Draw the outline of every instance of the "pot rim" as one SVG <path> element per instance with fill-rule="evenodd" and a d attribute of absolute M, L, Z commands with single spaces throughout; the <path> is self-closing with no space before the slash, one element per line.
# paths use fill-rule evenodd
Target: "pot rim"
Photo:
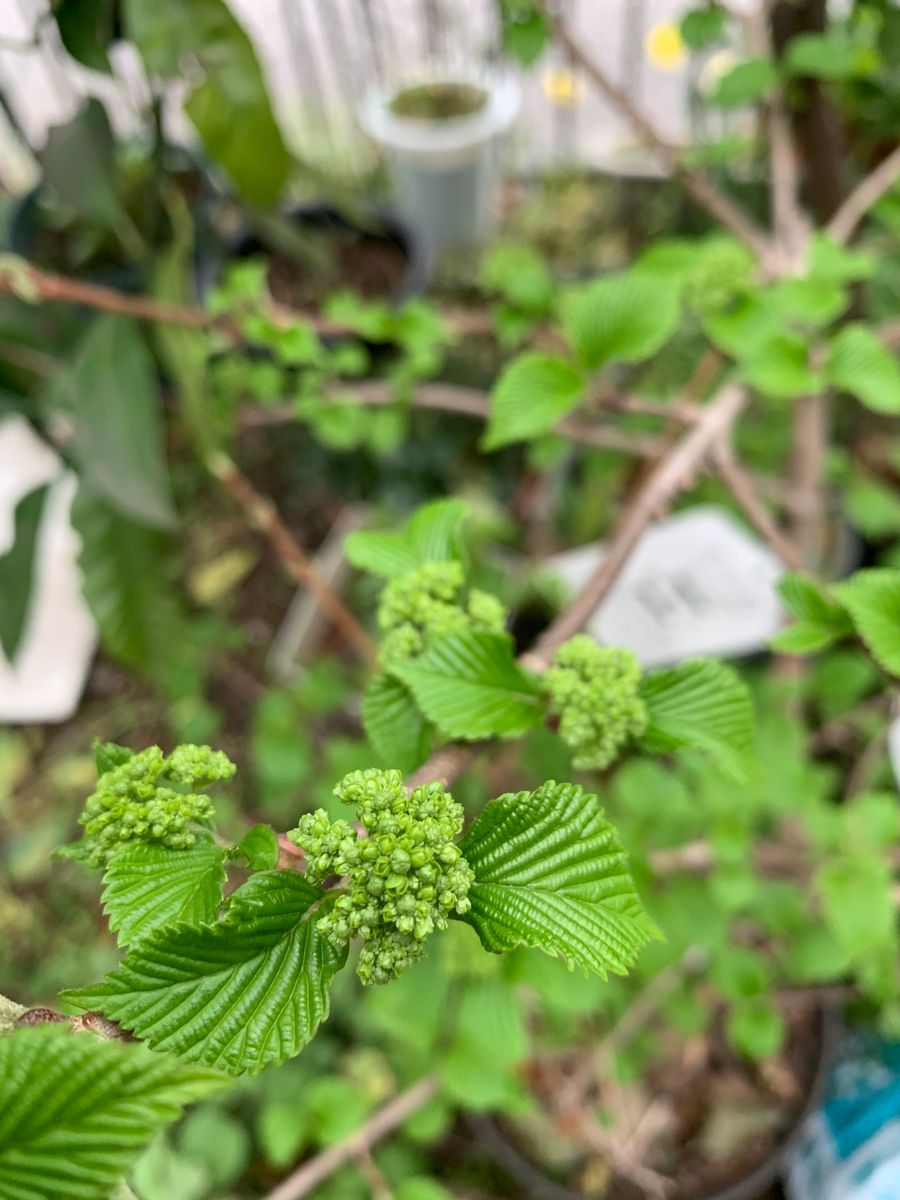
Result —
<path fill-rule="evenodd" d="M 382 146 L 400 153 L 423 158 L 472 149 L 505 133 L 517 118 L 521 102 L 521 89 L 513 76 L 507 71 L 492 71 L 482 74 L 468 76 L 463 72 L 437 72 L 426 75 L 389 89 L 373 88 L 365 95 L 359 108 L 359 120 L 365 132 Z M 485 103 L 475 112 L 462 116 L 439 120 L 422 117 L 399 116 L 391 111 L 390 104 L 399 93 L 415 86 L 430 83 L 465 84 L 481 88 L 488 94 Z"/>
<path fill-rule="evenodd" d="M 779 1177 L 786 1160 L 802 1137 L 807 1122 L 818 1107 L 825 1093 L 828 1078 L 843 1025 L 841 1011 L 834 1002 L 823 1001 L 819 1007 L 820 1053 L 805 1101 L 792 1124 L 776 1147 L 752 1170 L 725 1189 L 698 1195 L 694 1200 L 757 1200 Z M 544 1174 L 543 1169 L 522 1153 L 497 1120 L 486 1114 L 467 1115 L 467 1122 L 492 1159 L 531 1195 L 542 1200 L 588 1200 L 584 1194 L 557 1182 Z"/>

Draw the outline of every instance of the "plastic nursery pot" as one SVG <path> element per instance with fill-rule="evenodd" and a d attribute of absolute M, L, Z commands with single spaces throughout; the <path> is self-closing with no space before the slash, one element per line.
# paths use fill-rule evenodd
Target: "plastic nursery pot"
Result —
<path fill-rule="evenodd" d="M 800 1142 L 806 1122 L 820 1105 L 843 1026 L 838 1008 L 825 1002 L 816 1011 L 816 1056 L 805 1100 L 774 1150 L 728 1186 L 714 1190 L 679 1189 L 677 1176 L 673 1193 L 675 1200 L 764 1200 L 781 1177 L 792 1153 Z M 521 1189 L 522 1200 L 591 1200 L 587 1195 L 548 1176 L 541 1167 L 527 1156 L 501 1123 L 489 1116 L 469 1114 L 466 1120 L 472 1132 L 489 1156 Z M 645 1200 L 645 1192 L 633 1184 L 616 1178 L 605 1195 L 611 1200 Z"/>
<path fill-rule="evenodd" d="M 360 110 L 361 125 L 388 156 L 396 201 L 404 215 L 416 225 L 430 246 L 437 250 L 474 244 L 483 239 L 490 229 L 493 193 L 498 179 L 498 148 L 501 137 L 510 129 L 519 111 L 520 89 L 511 75 L 495 73 L 466 79 L 431 79 L 387 93 L 375 90 L 365 98 Z"/>
<path fill-rule="evenodd" d="M 311 268 L 271 248 L 262 235 L 244 226 L 228 244 L 223 257 L 202 256 L 196 263 L 197 288 L 201 298 L 217 283 L 226 261 L 266 255 L 270 260 L 269 283 L 273 298 L 285 307 L 299 310 L 321 302 L 323 295 L 342 289 L 357 291 L 368 299 L 398 304 L 425 292 L 431 279 L 432 254 L 415 229 L 394 213 L 371 209 L 358 220 L 325 202 L 291 208 L 285 215 L 298 232 L 309 239 Z M 328 261 L 325 274 L 315 272 L 316 251 L 323 252 Z"/>

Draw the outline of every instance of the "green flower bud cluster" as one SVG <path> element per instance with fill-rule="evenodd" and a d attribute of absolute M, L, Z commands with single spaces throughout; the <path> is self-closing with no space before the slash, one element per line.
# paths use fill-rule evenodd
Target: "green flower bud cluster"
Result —
<path fill-rule="evenodd" d="M 236 769 L 224 754 L 203 746 L 184 745 L 166 757 L 158 746 L 149 747 L 101 775 L 95 792 L 89 797 L 79 820 L 85 831 L 84 839 L 87 862 L 102 867 L 119 847 L 134 842 L 153 843 L 182 850 L 194 844 L 197 838 L 193 825 L 208 823 L 214 814 L 210 797 L 193 790 L 233 776 Z"/>
<path fill-rule="evenodd" d="M 474 876 L 455 842 L 463 827 L 463 809 L 439 782 L 416 788 L 408 795 L 400 771 L 372 769 L 350 773 L 334 789 L 341 801 L 354 806 L 367 836 L 360 836 L 346 820 L 331 821 L 323 809 L 303 816 L 290 837 L 306 851 L 309 877 L 318 882 L 335 875 L 347 877 L 347 886 L 317 921 L 317 930 L 339 947 L 355 937 L 364 940 L 356 972 L 365 984 L 385 983 L 397 977 L 403 969 L 424 955 L 428 936 L 436 929 L 446 929 L 450 913 L 464 914 L 471 907 L 467 895 Z"/>
<path fill-rule="evenodd" d="M 643 732 L 649 720 L 646 707 L 639 694 L 641 670 L 632 652 L 598 646 L 589 636 L 579 635 L 564 644 L 557 653 L 554 665 L 544 675 L 552 712 L 560 716 L 559 733 L 572 752 L 575 768 L 603 770 L 615 760 L 626 743 Z"/>
<path fill-rule="evenodd" d="M 726 309 L 752 286 L 755 268 L 752 257 L 743 246 L 729 239 L 718 239 L 702 249 L 690 275 L 686 291 L 686 297 L 692 308 L 701 316 L 711 316 Z"/>
<path fill-rule="evenodd" d="M 463 600 L 464 574 L 461 564 L 455 561 L 427 563 L 400 578 L 390 581 L 382 594 L 378 614 L 378 623 L 383 635 L 379 656 L 381 665 L 386 668 L 419 656 L 425 651 L 432 639 L 466 628 L 500 631 L 505 627 L 506 611 L 497 598 L 488 593 L 473 588 Z"/>

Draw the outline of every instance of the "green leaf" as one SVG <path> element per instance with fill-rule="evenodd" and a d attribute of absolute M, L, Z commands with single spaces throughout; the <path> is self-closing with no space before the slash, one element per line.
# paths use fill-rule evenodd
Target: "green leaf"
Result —
<path fill-rule="evenodd" d="M 156 0 L 152 5 L 140 0 L 126 0 L 124 6 L 128 35 L 136 44 L 150 73 L 173 76 L 190 66 L 186 76 L 194 84 L 183 105 L 210 155 L 224 167 L 246 199 L 256 205 L 267 206 L 275 203 L 290 173 L 290 157 L 274 117 L 252 43 L 223 0 Z"/>
<path fill-rule="evenodd" d="M 789 399 L 811 394 L 819 389 L 821 384 L 821 375 L 808 366 L 808 342 L 801 336 L 789 333 L 779 332 L 766 339 L 762 344 L 745 354 L 739 354 L 739 367 L 741 376 L 760 392 L 777 399 Z"/>
<path fill-rule="evenodd" d="M 456 1016 L 453 1040 L 441 1058 L 440 1067 L 444 1095 L 470 1109 L 501 1108 L 511 1089 L 513 1068 L 527 1056 L 528 1041 L 523 1022 L 522 1006 L 518 996 L 505 980 L 491 978 L 470 981 L 462 992 Z M 471 931 L 465 930 L 471 938 L 479 956 L 485 960 L 484 952 Z"/>
<path fill-rule="evenodd" d="M 704 326 L 710 337 L 719 348 L 739 359 L 752 360 L 763 356 L 767 347 L 781 332 L 781 324 L 771 306 L 764 303 L 760 294 L 754 294 L 741 299 L 726 311 L 704 313 Z"/>
<path fill-rule="evenodd" d="M 498 293 L 516 310 L 539 316 L 544 315 L 552 309 L 555 293 L 555 285 L 552 275 L 540 254 L 528 243 L 496 245 L 487 252 L 481 265 L 480 280 L 482 288 Z"/>
<path fill-rule="evenodd" d="M 160 534 L 124 519 L 103 501 L 81 487 L 72 506 L 72 522 L 82 541 L 79 558 L 84 596 L 98 625 L 103 642 L 109 651 L 124 662 L 158 678 L 178 642 L 173 635 L 179 624 L 180 616 L 173 589 L 166 577 L 165 544 Z"/>
<path fill-rule="evenodd" d="M 58 0 L 52 10 L 64 47 L 70 55 L 85 66 L 94 70 L 109 72 L 110 66 L 107 51 L 113 40 L 115 24 L 115 0 Z"/>
<path fill-rule="evenodd" d="M 277 867 L 279 856 L 278 838 L 271 826 L 264 824 L 257 824 L 233 847 L 232 856 L 242 856 L 252 871 L 265 871 Z"/>
<path fill-rule="evenodd" d="M 565 299 L 562 310 L 564 332 L 583 366 L 589 370 L 596 370 L 610 361 L 640 362 L 657 352 L 674 333 L 679 320 L 679 290 L 641 272 L 628 272 L 607 277 L 571 292 Z"/>
<path fill-rule="evenodd" d="M 854 471 L 847 482 L 844 491 L 844 505 L 847 516 L 852 526 L 867 538 L 874 540 L 891 538 L 900 533 L 900 496 L 896 487 L 886 485 L 858 471 Z"/>
<path fill-rule="evenodd" d="M 575 785 L 549 781 L 532 793 L 507 794 L 489 803 L 461 843 L 461 849 L 476 878 L 468 894 L 473 906 L 463 919 L 475 928 L 485 948 L 493 952 L 508 951 L 519 945 L 537 947 L 605 978 L 608 971 L 623 975 L 632 964 L 641 948 L 659 934 L 637 895 L 616 830 L 607 820 L 597 797 Z"/>
<path fill-rule="evenodd" d="M 714 91 L 709 98 L 709 102 L 723 108 L 741 107 L 758 103 L 764 99 L 773 88 L 777 80 L 777 70 L 772 62 L 758 58 L 749 58 L 739 63 L 721 77 Z"/>
<path fill-rule="evenodd" d="M 900 676 L 900 570 L 877 568 L 857 572 L 849 580 L 834 586 L 833 591 L 839 601 L 849 612 L 855 628 L 880 666 L 891 674 Z"/>
<path fill-rule="evenodd" d="M 123 516 L 154 527 L 171 529 L 176 520 L 171 498 L 164 448 L 161 401 L 155 365 L 136 321 L 110 313 L 94 320 L 81 344 L 73 368 L 64 373 L 61 392 L 72 403 L 75 423 L 75 445 L 85 482 L 99 496 L 111 504 Z"/>
<path fill-rule="evenodd" d="M 802 574 L 789 572 L 782 576 L 776 588 L 788 612 L 797 619 L 797 624 L 784 629 L 770 639 L 770 644 L 777 652 L 789 654 L 805 654 L 817 652 L 852 632 L 852 625 L 844 608 L 831 597 L 819 584 Z"/>
<path fill-rule="evenodd" d="M 255 874 L 233 895 L 226 917 L 216 924 L 196 926 L 184 924 L 162 928 L 130 950 L 118 969 L 101 984 L 65 994 L 67 1001 L 84 1009 L 98 1009 L 160 1050 L 171 1050 L 192 1061 L 201 1060 L 234 1073 L 253 1072 L 298 1054 L 329 1013 L 329 985 L 347 957 L 318 934 L 307 910 L 324 895 L 295 871 L 274 871 Z"/>
<path fill-rule="evenodd" d="M 137 1155 L 158 1130 L 177 1119 L 185 1105 L 222 1086 L 223 1078 L 218 1073 L 155 1054 L 139 1045 L 117 1041 L 100 1041 L 89 1035 L 73 1035 L 68 1028 L 57 1024 L 21 1029 L 0 1038 L 0 1194 L 7 1200 L 106 1200 Z"/>
<path fill-rule="evenodd" d="M 397 678 L 387 674 L 379 674 L 372 679 L 366 689 L 362 702 L 362 722 L 368 739 L 383 761 L 408 774 L 424 762 L 430 752 L 433 740 L 433 728 L 422 715 L 409 688 Z"/>
<path fill-rule="evenodd" d="M 583 396 L 584 378 L 578 370 L 563 359 L 538 352 L 529 352 L 512 360 L 500 375 L 491 392 L 490 417 L 481 445 L 484 450 L 491 451 L 516 441 L 529 440 L 549 431 L 557 422 L 579 404 Z"/>
<path fill-rule="evenodd" d="M 829 356 L 825 369 L 826 377 L 831 384 L 848 392 L 872 411 L 888 415 L 900 414 L 900 369 L 895 359 L 879 341 L 873 332 L 862 323 L 852 323 L 844 326 L 831 342 Z"/>
<path fill-rule="evenodd" d="M 506 737 L 517 736 L 541 722 L 544 702 L 537 682 L 515 662 L 511 640 L 507 634 L 468 629 L 462 629 L 434 641 L 423 656 L 397 666 L 395 673 L 411 689 L 422 712 L 448 737 L 472 740 L 493 736 Z"/>
<path fill-rule="evenodd" d="M 791 74 L 830 80 L 841 80 L 853 77 L 870 75 L 877 69 L 879 61 L 877 51 L 854 38 L 847 30 L 835 27 L 821 34 L 815 33 L 802 34 L 790 39 L 785 56 L 785 66 Z"/>
<path fill-rule="evenodd" d="M 855 959 L 891 942 L 894 936 L 895 914 L 891 894 L 892 881 L 890 867 L 882 855 L 857 851 L 853 856 L 839 857 L 821 867 L 815 877 L 815 887 L 821 900 L 825 923 L 841 950 Z"/>
<path fill-rule="evenodd" d="M 816 653 L 833 644 L 841 636 L 833 630 L 805 622 L 799 622 L 780 631 L 769 639 L 769 645 L 777 653 L 791 655 L 806 655 Z"/>
<path fill-rule="evenodd" d="M 642 680 L 640 694 L 648 708 L 649 724 L 639 743 L 648 751 L 664 753 L 681 748 L 695 747 L 706 752 L 725 773 L 741 781 L 747 778 L 754 737 L 753 707 L 748 689 L 734 670 L 718 661 L 701 659 L 686 662 L 672 668 L 645 676 Z"/>
<path fill-rule="evenodd" d="M 690 50 L 702 50 L 722 39 L 726 32 L 728 19 L 725 10 L 717 7 L 707 7 L 690 10 L 681 20 L 680 29 L 682 38 Z"/>
<path fill-rule="evenodd" d="M 519 19 L 503 20 L 503 44 L 506 51 L 526 67 L 533 65 L 540 56 L 551 38 L 552 32 L 548 18 L 541 10 L 533 9 Z"/>
<path fill-rule="evenodd" d="M 144 939 L 157 928 L 183 921 L 193 924 L 213 922 L 222 902 L 222 890 L 225 880 L 225 852 L 209 842 L 200 842 L 185 851 L 141 844 L 123 848 L 114 855 L 104 875 L 103 907 L 108 917 L 111 931 L 117 932 L 120 946 Z"/>
<path fill-rule="evenodd" d="M 116 162 L 116 142 L 105 108 L 99 100 L 92 98 L 84 103 L 71 119 L 50 129 L 44 147 L 39 155 L 42 171 L 42 184 L 65 209 L 119 238 L 125 249 L 139 257 L 145 247 L 123 207 L 120 191 L 121 181 Z"/>
<path fill-rule="evenodd" d="M 25 634 L 35 575 L 36 553 L 39 532 L 49 485 L 45 484 L 36 488 L 20 499 L 15 509 L 13 540 L 11 547 L 0 556 L 0 648 L 10 664 L 14 663 Z"/>
<path fill-rule="evenodd" d="M 468 511 L 467 503 L 458 499 L 450 498 L 433 501 L 419 508 L 400 531 L 356 531 L 347 537 L 344 548 L 347 559 L 358 568 L 386 578 L 399 578 L 428 561 L 445 561 L 461 558 L 461 528 Z"/>
<path fill-rule="evenodd" d="M 783 1016 L 770 997 L 756 996 L 743 999 L 731 1006 L 726 1024 L 726 1030 L 729 1041 L 739 1053 L 753 1060 L 762 1060 L 775 1054 L 784 1042 L 785 1024 Z"/>
<path fill-rule="evenodd" d="M 92 746 L 98 778 L 128 761 L 134 756 L 134 750 L 111 742 L 103 742 L 96 737 Z"/>

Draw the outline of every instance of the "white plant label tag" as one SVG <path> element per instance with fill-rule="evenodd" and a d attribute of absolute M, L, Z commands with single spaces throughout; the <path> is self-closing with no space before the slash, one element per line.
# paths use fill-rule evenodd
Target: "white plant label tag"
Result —
<path fill-rule="evenodd" d="M 784 622 L 785 614 L 774 586 L 785 569 L 777 556 L 736 521 L 727 510 L 711 506 L 699 506 L 649 527 L 612 590 L 585 630 L 602 644 L 631 649 L 643 666 L 662 666 L 701 656 L 738 656 L 762 650 Z M 573 593 L 583 585 L 603 558 L 603 548 L 593 544 L 551 558 L 547 565 Z"/>
<path fill-rule="evenodd" d="M 23 418 L 13 417 L 0 421 L 0 554 L 8 552 L 13 542 L 15 510 L 19 502 L 34 489 L 51 482 L 45 502 L 35 550 L 33 582 L 22 640 L 13 665 L 8 662 L 0 648 L 0 722 L 62 721 L 72 716 L 78 704 L 97 641 L 94 623 L 82 597 L 79 571 L 77 565 L 78 538 L 70 523 L 70 508 L 77 487 L 74 475 L 64 470 L 60 459 L 33 431 Z"/>
<path fill-rule="evenodd" d="M 900 788 L 900 715 L 895 715 L 889 727 L 888 736 L 888 747 L 889 757 L 895 778 Z"/>

